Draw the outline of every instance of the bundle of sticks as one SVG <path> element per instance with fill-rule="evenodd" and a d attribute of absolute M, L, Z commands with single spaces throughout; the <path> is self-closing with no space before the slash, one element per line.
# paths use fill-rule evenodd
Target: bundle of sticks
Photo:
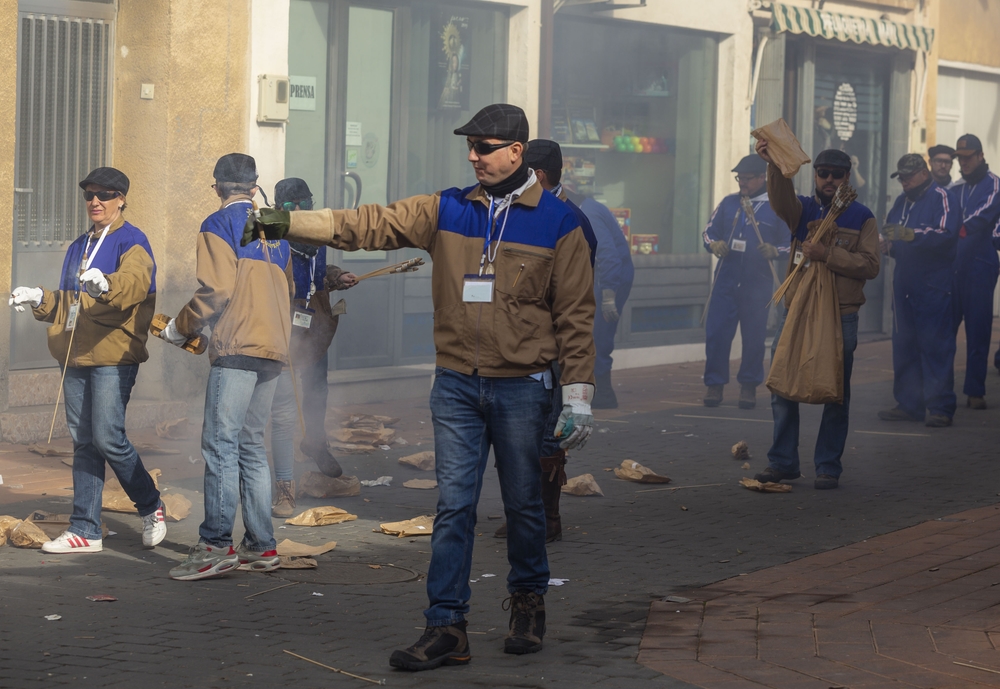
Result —
<path fill-rule="evenodd" d="M 835 224 L 836 219 L 851 205 L 857 197 L 857 193 L 849 184 L 845 183 L 838 187 L 826 216 L 822 220 L 819 226 L 808 239 L 815 243 L 820 243 Z M 798 272 L 808 262 L 802 259 L 788 275 L 773 295 L 770 304 L 777 304 L 783 299 Z"/>
<path fill-rule="evenodd" d="M 398 263 L 375 270 L 360 276 L 356 279 L 359 281 L 384 275 L 400 273 L 413 272 L 418 270 L 419 266 L 424 265 L 424 260 L 421 258 L 413 258 Z"/>

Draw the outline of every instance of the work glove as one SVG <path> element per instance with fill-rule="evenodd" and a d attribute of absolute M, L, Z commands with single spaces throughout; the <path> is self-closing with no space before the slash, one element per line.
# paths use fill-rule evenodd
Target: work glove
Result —
<path fill-rule="evenodd" d="M 910 242 L 914 240 L 915 234 L 913 229 L 899 224 L 887 224 L 882 229 L 882 235 L 889 241 L 898 241 Z"/>
<path fill-rule="evenodd" d="M 349 289 L 357 284 L 357 276 L 354 274 L 333 266 L 328 267 L 326 276 L 324 280 L 324 287 L 329 291 L 339 291 Z"/>
<path fill-rule="evenodd" d="M 602 296 L 601 309 L 604 320 L 609 323 L 615 323 L 621 318 L 615 302 L 615 292 L 610 289 L 602 289 Z"/>
<path fill-rule="evenodd" d="M 23 312 L 25 303 L 32 308 L 36 308 L 40 305 L 44 295 L 43 290 L 38 288 L 19 286 L 12 291 L 9 301 L 9 305 L 14 307 L 17 312 Z"/>
<path fill-rule="evenodd" d="M 757 248 L 762 257 L 766 260 L 772 260 L 778 258 L 779 254 L 778 249 L 774 245 L 767 243 L 762 243 Z"/>
<path fill-rule="evenodd" d="M 268 208 L 264 208 L 259 211 L 259 218 L 252 213 L 248 214 L 244 228 L 241 246 L 245 246 L 260 238 L 259 230 L 263 230 L 266 240 L 282 240 L 289 231 L 290 223 L 290 211 L 281 211 Z"/>
<path fill-rule="evenodd" d="M 159 337 L 167 342 L 176 346 L 180 346 L 184 345 L 188 338 L 177 330 L 176 323 L 176 319 L 171 318 L 167 326 L 160 332 Z"/>
<path fill-rule="evenodd" d="M 562 395 L 563 407 L 553 434 L 555 438 L 561 438 L 560 447 L 564 449 L 582 449 L 593 430 L 593 419 L 591 405 L 595 389 L 594 385 L 587 383 L 574 383 L 562 387 Z"/>
<path fill-rule="evenodd" d="M 709 247 L 710 252 L 720 259 L 724 258 L 729 254 L 730 249 L 727 243 L 721 240 L 717 240 L 710 242 Z"/>
<path fill-rule="evenodd" d="M 98 268 L 90 268 L 83 273 L 80 277 L 80 281 L 83 285 L 90 296 L 96 299 L 98 297 L 109 290 L 110 285 L 105 275 Z"/>

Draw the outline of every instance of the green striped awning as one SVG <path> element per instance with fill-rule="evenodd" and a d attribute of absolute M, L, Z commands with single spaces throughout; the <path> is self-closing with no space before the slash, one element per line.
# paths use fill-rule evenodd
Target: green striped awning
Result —
<path fill-rule="evenodd" d="M 905 49 L 930 51 L 934 36 L 934 29 L 877 19 L 847 15 L 778 3 L 772 3 L 772 29 L 777 32 L 788 32 L 842 41 Z"/>

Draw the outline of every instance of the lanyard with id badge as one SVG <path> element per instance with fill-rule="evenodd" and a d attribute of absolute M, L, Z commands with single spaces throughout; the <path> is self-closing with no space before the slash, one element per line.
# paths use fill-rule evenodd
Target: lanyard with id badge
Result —
<path fill-rule="evenodd" d="M 292 326 L 307 329 L 311 327 L 312 320 L 315 314 L 315 310 L 307 307 L 316 291 L 315 278 L 316 255 L 313 255 L 310 259 L 310 270 L 308 295 L 306 299 L 307 306 L 303 307 L 295 306 L 293 312 Z"/>
<path fill-rule="evenodd" d="M 78 320 L 81 301 L 80 296 L 79 277 L 90 268 L 99 251 L 108 232 L 110 225 L 104 228 L 94 248 L 93 253 L 89 255 L 90 244 L 92 237 L 88 237 L 87 243 L 84 251 L 77 277 L 78 278 L 75 292 L 76 296 L 75 302 L 71 304 L 68 310 L 66 322 L 64 328 L 65 331 L 74 331 Z"/>
<path fill-rule="evenodd" d="M 484 243 L 478 274 L 468 274 L 464 276 L 462 301 L 466 303 L 492 303 L 495 282 L 494 265 L 505 228 L 512 200 L 505 209 L 503 222 L 500 229 L 494 249 L 490 251 L 492 229 L 495 223 L 494 210 L 494 201 L 491 197 L 489 213 L 490 225 Z"/>

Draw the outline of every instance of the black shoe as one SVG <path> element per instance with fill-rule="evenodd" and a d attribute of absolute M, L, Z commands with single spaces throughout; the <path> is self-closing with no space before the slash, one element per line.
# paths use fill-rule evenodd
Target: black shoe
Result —
<path fill-rule="evenodd" d="M 619 405 L 613 386 L 610 373 L 600 375 L 595 377 L 596 384 L 594 398 L 591 406 L 595 409 L 616 409 Z"/>
<path fill-rule="evenodd" d="M 987 409 L 987 405 L 984 397 L 978 396 L 969 396 L 967 399 L 967 407 L 976 410 L 983 410 Z"/>
<path fill-rule="evenodd" d="M 925 423 L 926 427 L 938 428 L 949 427 L 952 425 L 953 421 L 951 417 L 944 415 L 929 415 Z"/>
<path fill-rule="evenodd" d="M 542 648 L 542 642 L 545 631 L 545 609 L 543 596 L 534 593 L 522 592 L 515 592 L 505 603 L 505 609 L 509 606 L 511 613 L 509 625 L 510 629 L 504 643 L 504 653 L 519 655 L 539 652 Z"/>
<path fill-rule="evenodd" d="M 777 483 L 786 480 L 791 480 L 800 478 L 801 474 L 797 471 L 793 472 L 783 472 L 772 467 L 768 466 L 764 471 L 755 475 L 754 479 L 762 483 Z"/>
<path fill-rule="evenodd" d="M 410 671 L 416 671 L 434 669 L 444 665 L 461 665 L 468 664 L 471 658 L 466 630 L 468 623 L 464 620 L 456 624 L 447 626 L 427 626 L 423 634 L 415 644 L 405 649 L 393 651 L 389 661 L 392 667 Z"/>
<path fill-rule="evenodd" d="M 300 444 L 300 450 L 307 456 L 313 459 L 322 473 L 327 476 L 333 478 L 338 478 L 343 474 L 343 470 L 336 459 L 329 450 L 326 443 L 313 443 L 303 440 Z"/>
<path fill-rule="evenodd" d="M 899 407 L 891 409 L 879 411 L 877 415 L 879 419 L 887 421 L 920 421 L 920 419 L 912 415 Z"/>
<path fill-rule="evenodd" d="M 723 385 L 708 385 L 706 393 L 703 402 L 704 406 L 709 407 L 718 407 L 721 403 L 723 399 Z"/>
<path fill-rule="evenodd" d="M 742 385 L 738 405 L 740 409 L 754 409 L 756 405 L 756 386 Z"/>
<path fill-rule="evenodd" d="M 838 488 L 839 482 L 838 478 L 828 475 L 823 474 L 817 476 L 814 482 L 814 488 L 817 490 L 826 490 Z"/>
<path fill-rule="evenodd" d="M 494 538 L 503 539 L 507 539 L 507 525 L 505 521 L 494 533 Z"/>

